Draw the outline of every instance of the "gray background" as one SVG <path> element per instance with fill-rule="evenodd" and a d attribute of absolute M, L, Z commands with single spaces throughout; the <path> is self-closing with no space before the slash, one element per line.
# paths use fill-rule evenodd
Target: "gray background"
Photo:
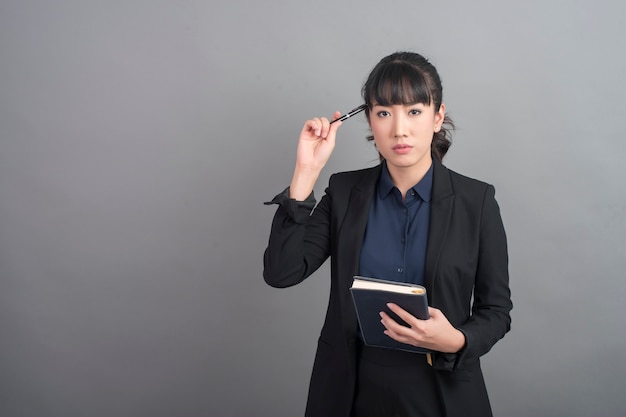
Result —
<path fill-rule="evenodd" d="M 625 177 L 626 7 L 622 1 L 327 1 L 0 1 L 0 416 L 301 416 L 313 355 L 327 302 L 328 270 L 326 266 L 300 286 L 278 291 L 262 281 L 262 257 L 274 208 L 261 205 L 290 182 L 298 133 L 306 118 L 351 109 L 360 103 L 360 87 L 370 69 L 382 57 L 401 48 L 423 53 L 436 64 L 444 81 L 444 100 L 459 129 L 445 163 L 452 169 L 495 184 L 509 238 L 511 282 L 515 306 L 512 332 L 483 359 L 494 412 L 500 416 L 624 416 L 626 330 L 623 317 L 626 215 Z M 319 197 L 331 172 L 375 165 L 376 153 L 364 139 L 368 129 L 362 115 L 343 124 L 334 154 L 315 191 Z"/>

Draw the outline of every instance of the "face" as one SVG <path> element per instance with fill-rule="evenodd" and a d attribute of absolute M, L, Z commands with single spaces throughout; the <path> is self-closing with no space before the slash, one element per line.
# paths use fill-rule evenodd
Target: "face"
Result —
<path fill-rule="evenodd" d="M 370 126 L 377 149 L 387 162 L 390 171 L 399 173 L 403 172 L 417 174 L 426 172 L 432 163 L 431 154 L 431 144 L 434 133 L 440 129 L 444 119 L 445 106 L 442 104 L 437 112 L 432 104 L 428 105 L 420 103 L 409 105 L 398 105 L 382 106 L 374 103 L 370 112 Z"/>

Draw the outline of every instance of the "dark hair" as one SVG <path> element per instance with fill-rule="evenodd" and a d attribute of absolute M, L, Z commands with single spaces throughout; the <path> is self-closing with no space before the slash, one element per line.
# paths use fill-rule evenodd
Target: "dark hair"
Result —
<path fill-rule="evenodd" d="M 437 112 L 442 104 L 442 84 L 436 69 L 427 59 L 417 53 L 407 52 L 396 52 L 384 58 L 374 67 L 362 88 L 362 95 L 366 105 L 371 109 L 374 103 L 385 106 L 400 104 L 410 104 L 421 103 L 427 105 L 433 105 Z M 454 125 L 451 119 L 445 114 L 442 128 L 434 134 L 431 146 L 431 152 L 437 159 L 442 160 L 451 145 L 451 134 L 454 129 Z M 366 138 L 371 141 L 375 138 L 371 135 Z M 369 122 L 369 111 L 367 117 Z"/>

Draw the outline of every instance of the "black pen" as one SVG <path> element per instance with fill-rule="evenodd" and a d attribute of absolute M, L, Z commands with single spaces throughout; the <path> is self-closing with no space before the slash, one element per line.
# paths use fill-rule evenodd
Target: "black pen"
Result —
<path fill-rule="evenodd" d="M 331 124 L 338 121 L 344 121 L 353 116 L 359 113 L 364 110 L 368 107 L 365 103 L 355 108 L 346 114 L 341 116 L 337 119 L 331 121 L 330 124 Z"/>

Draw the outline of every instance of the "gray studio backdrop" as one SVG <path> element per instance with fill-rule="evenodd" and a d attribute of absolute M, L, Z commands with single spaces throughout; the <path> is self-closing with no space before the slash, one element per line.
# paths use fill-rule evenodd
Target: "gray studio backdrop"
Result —
<path fill-rule="evenodd" d="M 494 410 L 497 416 L 625 416 L 626 328 L 624 323 L 626 202 L 625 185 L 626 7 L 622 1 L 315 1 L 69 1 L 0 0 L 0 415 L 10 417 L 43 416 L 302 416 L 314 350 L 325 310 L 329 286 L 327 266 L 298 287 L 278 291 L 263 284 L 262 257 L 274 208 L 261 205 L 289 183 L 299 129 L 306 118 L 349 110 L 360 103 L 360 87 L 370 69 L 383 56 L 402 48 L 424 53 L 438 66 L 444 82 L 444 100 L 458 127 L 446 164 L 452 169 L 494 184 L 509 237 L 511 282 L 514 305 L 512 332 L 483 359 Z M 342 125 L 336 151 L 315 190 L 320 197 L 331 172 L 375 165 L 376 153 L 365 140 L 368 128 L 362 115 Z"/>

